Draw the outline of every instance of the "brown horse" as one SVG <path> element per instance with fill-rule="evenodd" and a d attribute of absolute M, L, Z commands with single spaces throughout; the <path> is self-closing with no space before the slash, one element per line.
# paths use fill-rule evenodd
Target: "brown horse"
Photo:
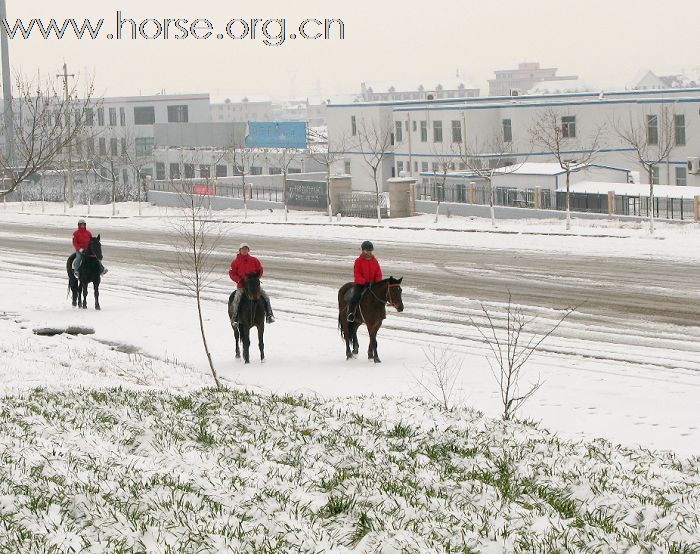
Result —
<path fill-rule="evenodd" d="M 398 312 L 402 312 L 404 308 L 402 300 L 401 278 L 397 279 L 391 277 L 370 285 L 365 289 L 358 304 L 354 322 L 347 322 L 348 300 L 347 296 L 353 287 L 353 283 L 345 283 L 338 292 L 338 301 L 339 309 L 338 324 L 341 335 L 346 344 L 346 358 L 350 359 L 359 352 L 359 346 L 357 336 L 357 330 L 362 323 L 367 326 L 370 338 L 368 352 L 368 359 L 373 359 L 376 364 L 381 361 L 378 356 L 376 336 L 386 316 L 386 305 L 394 306 Z M 353 346 L 351 353 L 350 342 Z"/>
<path fill-rule="evenodd" d="M 241 299 L 237 316 L 239 326 L 234 331 L 236 358 L 240 358 L 239 339 L 242 343 L 244 363 L 248 364 L 250 360 L 250 331 L 253 327 L 257 327 L 259 349 L 261 362 L 265 362 L 264 345 L 265 315 L 265 303 L 260 293 L 261 289 L 258 273 L 249 273 L 244 282 L 244 292 Z M 232 303 L 235 292 L 229 296 L 228 310 L 229 318 L 232 324 Z"/>

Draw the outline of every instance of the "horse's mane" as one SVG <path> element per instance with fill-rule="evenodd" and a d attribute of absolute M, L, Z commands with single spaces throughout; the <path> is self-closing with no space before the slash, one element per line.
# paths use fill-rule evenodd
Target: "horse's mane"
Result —
<path fill-rule="evenodd" d="M 396 284 L 400 283 L 401 279 L 397 279 L 392 276 L 389 277 L 384 279 L 373 284 L 373 285 L 388 284 Z"/>

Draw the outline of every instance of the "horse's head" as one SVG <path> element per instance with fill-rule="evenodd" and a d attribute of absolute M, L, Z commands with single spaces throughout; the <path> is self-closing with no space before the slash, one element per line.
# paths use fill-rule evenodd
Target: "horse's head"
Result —
<path fill-rule="evenodd" d="M 90 243 L 85 252 L 89 255 L 93 255 L 99 260 L 103 259 L 102 249 L 101 247 L 100 236 L 99 234 L 95 237 L 91 237 Z"/>
<path fill-rule="evenodd" d="M 244 286 L 245 292 L 249 300 L 256 300 L 260 299 L 261 295 L 261 289 L 259 275 L 255 272 L 250 272 L 247 276 L 244 282 Z"/>
<path fill-rule="evenodd" d="M 396 279 L 390 276 L 388 280 L 387 297 L 387 303 L 394 306 L 398 312 L 402 312 L 404 309 L 402 298 L 402 290 L 401 286 L 402 278 Z"/>

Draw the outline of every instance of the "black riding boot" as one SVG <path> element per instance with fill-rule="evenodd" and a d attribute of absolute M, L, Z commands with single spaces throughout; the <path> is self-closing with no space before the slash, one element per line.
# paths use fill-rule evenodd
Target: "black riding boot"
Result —
<path fill-rule="evenodd" d="M 266 321 L 269 325 L 270 324 L 275 322 L 275 318 L 270 305 L 269 301 L 268 301 L 266 302 L 265 303 L 266 317 Z"/>

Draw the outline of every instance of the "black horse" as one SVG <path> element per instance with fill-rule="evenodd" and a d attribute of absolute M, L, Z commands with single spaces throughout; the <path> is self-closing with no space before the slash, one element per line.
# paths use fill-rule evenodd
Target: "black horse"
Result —
<path fill-rule="evenodd" d="M 261 363 L 265 361 L 263 340 L 265 325 L 265 302 L 261 295 L 261 288 L 258 273 L 249 273 L 244 282 L 244 291 L 240 302 L 237 316 L 238 328 L 233 327 L 236 347 L 236 358 L 240 358 L 239 338 L 243 346 L 243 357 L 245 364 L 249 363 L 250 331 L 251 327 L 257 327 Z M 235 292 L 229 296 L 228 310 L 229 318 L 232 324 L 232 303 Z"/>
<path fill-rule="evenodd" d="M 79 270 L 79 280 L 74 276 L 72 266 L 76 253 L 71 254 L 67 260 L 66 267 L 69 280 L 69 290 L 72 294 L 72 306 L 87 309 L 87 304 L 86 300 L 88 291 L 88 284 L 93 283 L 95 302 L 95 309 L 100 311 L 99 296 L 99 286 L 101 279 L 101 267 L 98 261 L 103 259 L 102 250 L 100 240 L 100 234 L 96 237 L 92 237 L 87 248 L 83 249 L 82 260 Z"/>
<path fill-rule="evenodd" d="M 347 322 L 349 295 L 354 283 L 347 283 L 341 287 L 338 293 L 338 301 L 339 309 L 338 324 L 341 335 L 346 344 L 346 358 L 349 359 L 358 354 L 359 348 L 357 330 L 362 323 L 366 324 L 370 339 L 367 357 L 377 363 L 381 361 L 378 356 L 376 336 L 386 316 L 386 304 L 395 307 L 398 312 L 402 312 L 404 308 L 402 300 L 401 278 L 397 279 L 390 277 L 370 285 L 364 292 L 358 304 L 354 322 Z M 350 347 L 352 341 L 352 353 Z"/>

